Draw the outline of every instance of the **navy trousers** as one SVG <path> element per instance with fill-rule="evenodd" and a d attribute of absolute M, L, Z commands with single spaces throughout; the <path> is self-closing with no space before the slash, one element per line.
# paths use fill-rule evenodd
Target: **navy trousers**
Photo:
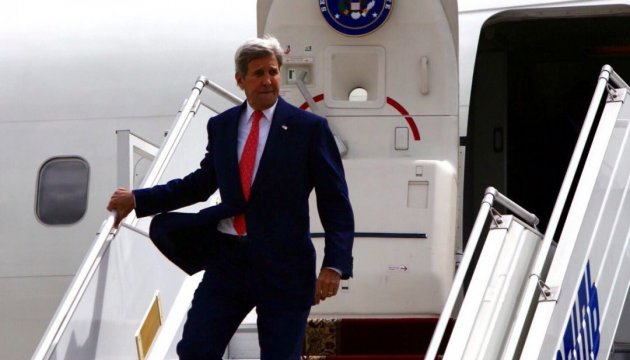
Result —
<path fill-rule="evenodd" d="M 172 212 L 156 215 L 151 221 L 149 233 L 151 239 L 155 246 L 172 262 L 189 275 L 196 273 L 204 269 L 206 263 L 208 263 L 217 252 L 217 244 L 216 237 L 218 233 L 216 230 L 217 223 L 205 224 L 200 221 L 197 214 Z"/>
<path fill-rule="evenodd" d="M 217 360 L 221 359 L 229 342 L 244 318 L 256 306 L 259 342 L 261 353 L 261 360 L 298 360 L 301 356 L 306 323 L 310 308 L 292 306 L 280 307 L 260 297 L 262 292 L 253 266 L 251 244 L 246 240 L 238 240 L 215 231 L 216 226 L 212 226 L 210 231 L 202 229 L 194 223 L 194 214 L 171 213 L 156 216 L 151 225 L 151 237 L 158 248 L 172 261 L 189 274 L 205 269 L 203 279 L 195 293 L 181 339 L 177 346 L 177 353 L 182 360 L 192 359 Z"/>

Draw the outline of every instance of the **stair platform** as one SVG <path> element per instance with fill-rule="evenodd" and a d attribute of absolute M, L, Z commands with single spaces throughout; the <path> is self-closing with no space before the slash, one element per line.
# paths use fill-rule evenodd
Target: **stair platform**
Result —
<path fill-rule="evenodd" d="M 308 321 L 306 332 L 303 355 L 303 360 L 422 360 L 427 350 L 436 325 L 438 321 L 438 317 L 406 317 L 404 318 L 354 318 L 332 319 L 312 319 Z M 451 321 L 446 332 L 446 340 L 452 329 L 453 321 Z"/>

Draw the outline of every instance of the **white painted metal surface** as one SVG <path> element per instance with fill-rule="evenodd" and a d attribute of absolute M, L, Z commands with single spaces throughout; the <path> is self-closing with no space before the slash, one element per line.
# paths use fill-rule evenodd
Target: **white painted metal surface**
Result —
<path fill-rule="evenodd" d="M 382 315 L 439 314 L 447 296 L 454 272 L 454 243 L 446 239 L 454 239 L 455 227 L 454 216 L 456 196 L 456 174 L 447 162 L 441 161 L 392 159 L 385 161 L 378 159 L 356 159 L 344 161 L 347 181 L 350 185 L 350 196 L 354 206 L 357 235 L 353 250 L 355 275 L 348 283 L 349 289 L 341 291 L 335 298 L 313 307 L 311 311 L 312 316 L 333 315 L 337 317 L 345 315 Z M 324 232 L 317 216 L 311 214 L 311 228 L 314 233 Z M 319 262 L 323 257 L 323 238 L 314 238 Z M 316 208 L 314 195 L 311 199 L 311 211 Z M 375 205 L 369 206 L 363 202 L 368 199 Z M 396 239 L 395 234 L 410 235 Z"/>
<path fill-rule="evenodd" d="M 486 239 L 473 276 L 467 288 L 466 294 L 443 359 L 486 359 L 511 358 L 515 354 L 503 354 L 511 331 L 516 310 L 521 300 L 523 291 L 536 255 L 542 241 L 542 234 L 513 216 L 500 216 L 496 215 L 492 217 L 495 223 L 491 228 Z"/>
<path fill-rule="evenodd" d="M 630 267 L 627 256 L 630 229 L 627 221 L 629 205 L 628 198 L 630 171 L 629 163 L 630 153 L 629 135 L 630 105 L 627 100 L 627 88 L 621 88 L 611 92 L 603 112 L 568 215 L 555 257 L 545 281 L 552 291 L 551 301 L 540 301 L 521 358 L 526 359 L 606 358 L 610 352 L 630 281 Z"/>
<path fill-rule="evenodd" d="M 454 240 L 456 231 L 457 171 L 458 153 L 456 36 L 451 22 L 457 17 L 455 1 L 427 1 L 399 0 L 394 2 L 388 19 L 379 29 L 365 36 L 353 37 L 340 34 L 328 25 L 312 0 L 276 0 L 266 2 L 268 15 L 263 20 L 258 33 L 273 33 L 290 52 L 286 55 L 283 74 L 282 96 L 295 105 L 309 104 L 295 82 L 290 81 L 289 72 L 308 72 L 304 84 L 322 114 L 326 116 L 336 134 L 347 147 L 343 160 L 354 210 L 357 236 L 354 244 L 355 277 L 349 281 L 348 290 L 312 309 L 312 316 L 341 315 L 384 315 L 437 314 L 442 309 L 454 272 Z M 312 196 L 311 201 L 311 228 L 314 233 L 323 233 Z M 366 101 L 349 101 L 349 95 L 356 87 L 367 91 Z M 323 238 L 314 238 L 319 259 L 323 249 Z"/>
<path fill-rule="evenodd" d="M 588 113 L 547 231 L 542 242 L 536 240 L 536 247 L 540 246 L 540 251 L 533 249 L 517 259 L 502 252 L 507 250 L 496 245 L 504 236 L 492 233 L 500 229 L 498 225 L 490 232 L 464 301 L 445 355 L 445 359 L 586 359 L 607 358 L 612 347 L 630 283 L 630 263 L 626 255 L 630 244 L 630 223 L 624 220 L 630 211 L 628 192 L 630 188 L 630 149 L 629 136 L 630 106 L 627 101 L 628 85 L 608 66 L 604 66 Z M 566 219 L 561 236 L 547 275 L 545 270 L 551 244 L 560 214 L 563 210 L 580 159 L 603 93 L 608 96 Z M 501 268 L 514 266 L 522 260 L 524 265 L 514 284 Z M 432 343 L 428 356 L 431 360 L 436 354 L 430 350 L 437 344 Z M 538 302 L 532 302 L 532 292 L 538 295 Z M 515 297 L 502 297 L 511 292 Z"/>
<path fill-rule="evenodd" d="M 502 251 L 501 258 L 512 258 L 516 255 L 513 247 L 502 248 L 502 244 L 486 240 L 482 256 L 478 261 L 473 277 L 474 285 L 470 284 L 469 289 L 464 298 L 465 309 L 461 309 L 460 298 L 464 289 L 464 279 L 470 272 L 474 255 L 478 250 L 478 243 L 490 213 L 495 224 L 495 230 L 500 227 L 501 218 L 493 209 L 495 203 L 504 207 L 534 227 L 538 224 L 539 220 L 536 215 L 529 212 L 490 186 L 486 191 L 467 245 L 462 257 L 452 286 L 436 327 L 426 354 L 428 360 L 436 359 L 440 345 L 444 342 L 448 345 L 447 351 L 453 359 L 461 358 L 467 344 L 476 340 L 471 340 L 472 334 L 486 334 L 486 340 L 496 335 L 506 336 L 502 329 L 475 323 L 477 316 L 480 312 L 480 304 L 488 287 L 500 287 L 507 293 L 511 293 L 512 306 L 495 305 L 485 306 L 493 311 L 502 311 L 502 318 L 512 318 L 517 300 L 523 288 L 518 284 L 518 280 L 524 281 L 523 272 L 530 269 L 532 256 L 538 248 L 538 242 L 527 241 L 525 248 L 530 250 L 537 249 L 522 259 L 526 263 L 520 263 L 519 274 L 507 277 L 503 274 L 489 285 L 490 280 L 488 276 L 495 271 L 495 266 L 497 262 L 494 251 Z M 458 334 L 452 336 L 450 342 L 444 338 L 447 324 L 454 315 L 456 305 L 462 314 L 456 323 Z M 512 232 L 511 236 L 517 238 L 523 231 L 520 227 Z M 538 232 L 529 226 L 526 235 L 531 237 L 531 232 L 539 237 Z M 494 239 L 501 240 L 501 235 L 495 232 L 488 234 Z M 477 355 L 478 349 L 468 350 L 468 357 Z M 511 282 L 511 287 L 503 287 L 503 282 Z M 505 223 L 509 226 L 512 221 L 510 216 L 510 222 Z M 511 331 L 520 331 L 513 327 Z M 512 241 L 512 246 L 519 241 Z M 502 237 L 507 238 L 509 232 Z M 475 331 L 470 330 L 475 327 Z"/>

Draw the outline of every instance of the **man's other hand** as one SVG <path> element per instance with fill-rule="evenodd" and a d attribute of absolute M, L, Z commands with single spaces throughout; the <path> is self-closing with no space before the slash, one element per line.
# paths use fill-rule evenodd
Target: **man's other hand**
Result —
<path fill-rule="evenodd" d="M 314 303 L 316 305 L 327 298 L 332 297 L 336 295 L 338 291 L 341 277 L 339 273 L 332 269 L 328 268 L 323 268 L 320 272 L 316 283 L 316 287 Z"/>

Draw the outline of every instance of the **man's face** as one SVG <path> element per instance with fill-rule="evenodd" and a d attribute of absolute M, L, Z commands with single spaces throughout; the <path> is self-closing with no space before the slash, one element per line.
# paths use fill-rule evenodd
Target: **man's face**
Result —
<path fill-rule="evenodd" d="M 244 77 L 237 73 L 235 77 L 239 87 L 244 90 L 249 104 L 256 110 L 264 110 L 272 106 L 276 101 L 279 95 L 280 73 L 278 64 L 276 58 L 272 56 L 256 59 L 249 61 L 247 73 Z"/>

